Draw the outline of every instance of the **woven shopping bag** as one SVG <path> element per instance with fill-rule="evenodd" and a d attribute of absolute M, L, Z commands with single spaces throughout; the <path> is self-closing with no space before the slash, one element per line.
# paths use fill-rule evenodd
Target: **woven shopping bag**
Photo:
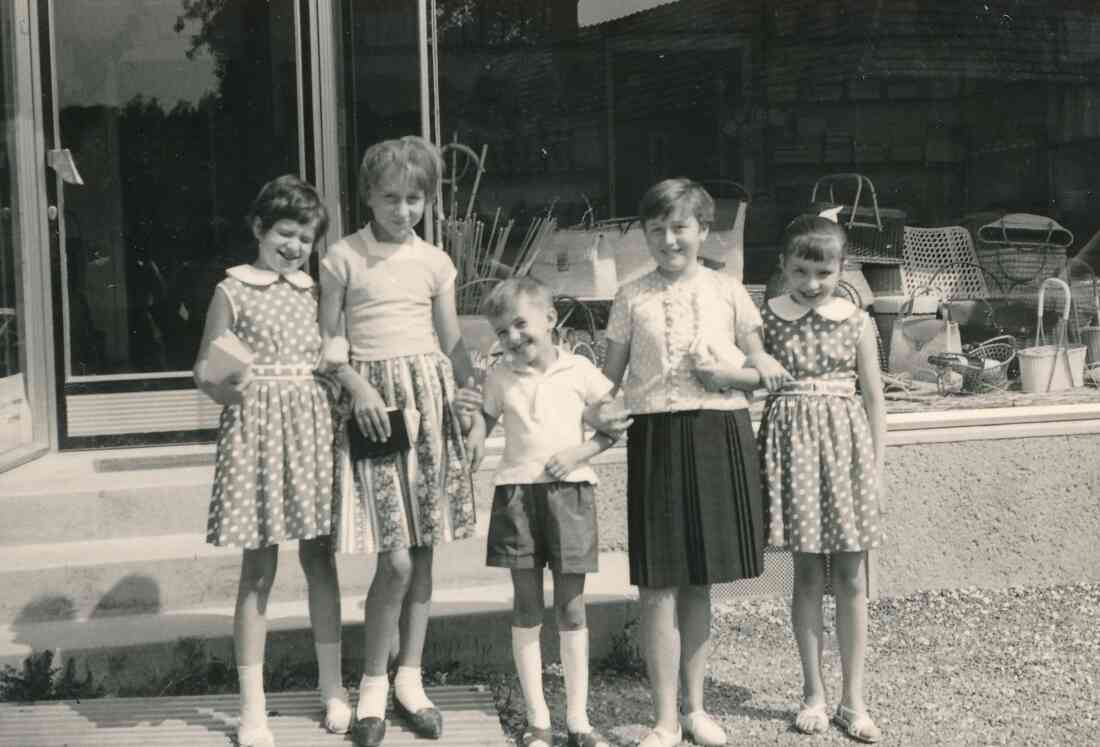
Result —
<path fill-rule="evenodd" d="M 930 355 L 941 353 L 962 353 L 962 345 L 958 323 L 951 320 L 947 305 L 941 303 L 936 316 L 912 315 L 912 309 L 916 296 L 928 293 L 941 293 L 938 289 L 928 286 L 914 290 L 900 310 L 899 318 L 892 327 L 889 354 L 888 369 L 891 374 L 908 374 L 913 380 L 938 383 L 940 373 L 936 366 L 929 362 Z"/>
<path fill-rule="evenodd" d="M 582 299 L 609 299 L 613 297 L 619 283 L 616 265 L 616 247 L 621 231 L 618 225 L 609 225 L 598 223 L 585 223 L 581 225 L 555 230 L 546 249 L 539 254 L 532 264 L 528 274 L 544 282 L 556 294 L 563 294 Z"/>
<path fill-rule="evenodd" d="M 845 227 L 849 239 L 848 256 L 856 261 L 878 264 L 899 264 L 903 263 L 904 229 L 908 217 L 904 211 L 879 207 L 874 186 L 870 179 L 860 173 L 836 173 L 823 176 L 814 183 L 810 199 L 811 207 L 807 214 L 819 215 L 822 210 L 832 206 L 841 208 L 837 222 Z"/>

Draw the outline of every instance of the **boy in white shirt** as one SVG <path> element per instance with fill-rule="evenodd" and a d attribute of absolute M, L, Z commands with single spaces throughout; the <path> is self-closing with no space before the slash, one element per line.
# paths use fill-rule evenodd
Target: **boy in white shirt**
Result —
<path fill-rule="evenodd" d="M 514 597 L 512 637 L 514 658 L 526 703 L 528 724 L 522 742 L 527 747 L 551 747 L 553 743 L 549 710 L 543 694 L 540 636 L 544 608 L 543 568 L 548 565 L 554 578 L 554 601 L 566 689 L 568 744 L 572 747 L 606 747 L 607 741 L 591 726 L 587 718 L 588 640 L 583 593 L 586 573 L 598 570 L 597 518 L 594 497 L 595 473 L 587 461 L 613 444 L 615 438 L 599 432 L 586 441 L 582 419 L 585 408 L 611 392 L 611 382 L 588 360 L 555 347 L 552 334 L 557 318 L 550 289 L 533 277 L 516 277 L 501 282 L 484 302 L 484 311 L 497 335 L 504 357 L 487 375 L 482 394 L 482 410 L 466 440 L 475 461 L 481 457 L 484 439 L 498 419 L 502 420 L 505 436 L 504 451 L 494 477 L 495 490 L 487 546 L 487 565 L 511 569 Z"/>

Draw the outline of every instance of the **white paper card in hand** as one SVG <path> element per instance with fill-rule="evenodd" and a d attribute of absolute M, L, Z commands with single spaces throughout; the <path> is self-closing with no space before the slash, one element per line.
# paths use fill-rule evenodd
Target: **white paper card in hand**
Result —
<path fill-rule="evenodd" d="M 227 332 L 212 340 L 207 355 L 205 377 L 215 384 L 220 383 L 233 374 L 243 375 L 251 365 L 255 355 L 247 345 L 231 332 Z"/>

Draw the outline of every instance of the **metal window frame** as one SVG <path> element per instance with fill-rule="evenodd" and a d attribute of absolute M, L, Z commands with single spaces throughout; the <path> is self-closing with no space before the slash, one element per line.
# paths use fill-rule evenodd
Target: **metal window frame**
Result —
<path fill-rule="evenodd" d="M 14 224 L 14 237 L 20 249 L 20 284 L 22 288 L 22 327 L 25 352 L 24 373 L 32 419 L 32 442 L 0 455 L 0 473 L 33 459 L 57 445 L 56 380 L 52 373 L 54 364 L 52 316 L 47 306 L 50 298 L 49 251 L 35 251 L 48 245 L 48 228 L 46 221 L 45 150 L 42 103 L 36 92 L 41 90 L 41 69 L 39 64 L 38 7 L 32 0 L 13 0 L 12 15 L 15 31 L 11 53 L 15 112 L 13 134 L 17 156 L 13 164 L 16 177 L 16 189 L 13 193 L 20 220 Z"/>

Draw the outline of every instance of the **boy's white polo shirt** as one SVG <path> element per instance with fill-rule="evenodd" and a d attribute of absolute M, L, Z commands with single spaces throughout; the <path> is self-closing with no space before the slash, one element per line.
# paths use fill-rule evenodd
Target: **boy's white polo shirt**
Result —
<path fill-rule="evenodd" d="M 505 435 L 504 450 L 494 477 L 494 484 L 525 484 L 555 481 L 544 469 L 551 456 L 562 450 L 585 442 L 582 417 L 585 407 L 610 392 L 613 384 L 587 359 L 559 349 L 557 361 L 544 372 L 525 366 L 518 366 L 506 360 L 490 370 L 483 388 L 483 410 L 502 424 Z M 597 483 L 595 471 L 586 462 L 568 474 L 563 481 Z"/>

